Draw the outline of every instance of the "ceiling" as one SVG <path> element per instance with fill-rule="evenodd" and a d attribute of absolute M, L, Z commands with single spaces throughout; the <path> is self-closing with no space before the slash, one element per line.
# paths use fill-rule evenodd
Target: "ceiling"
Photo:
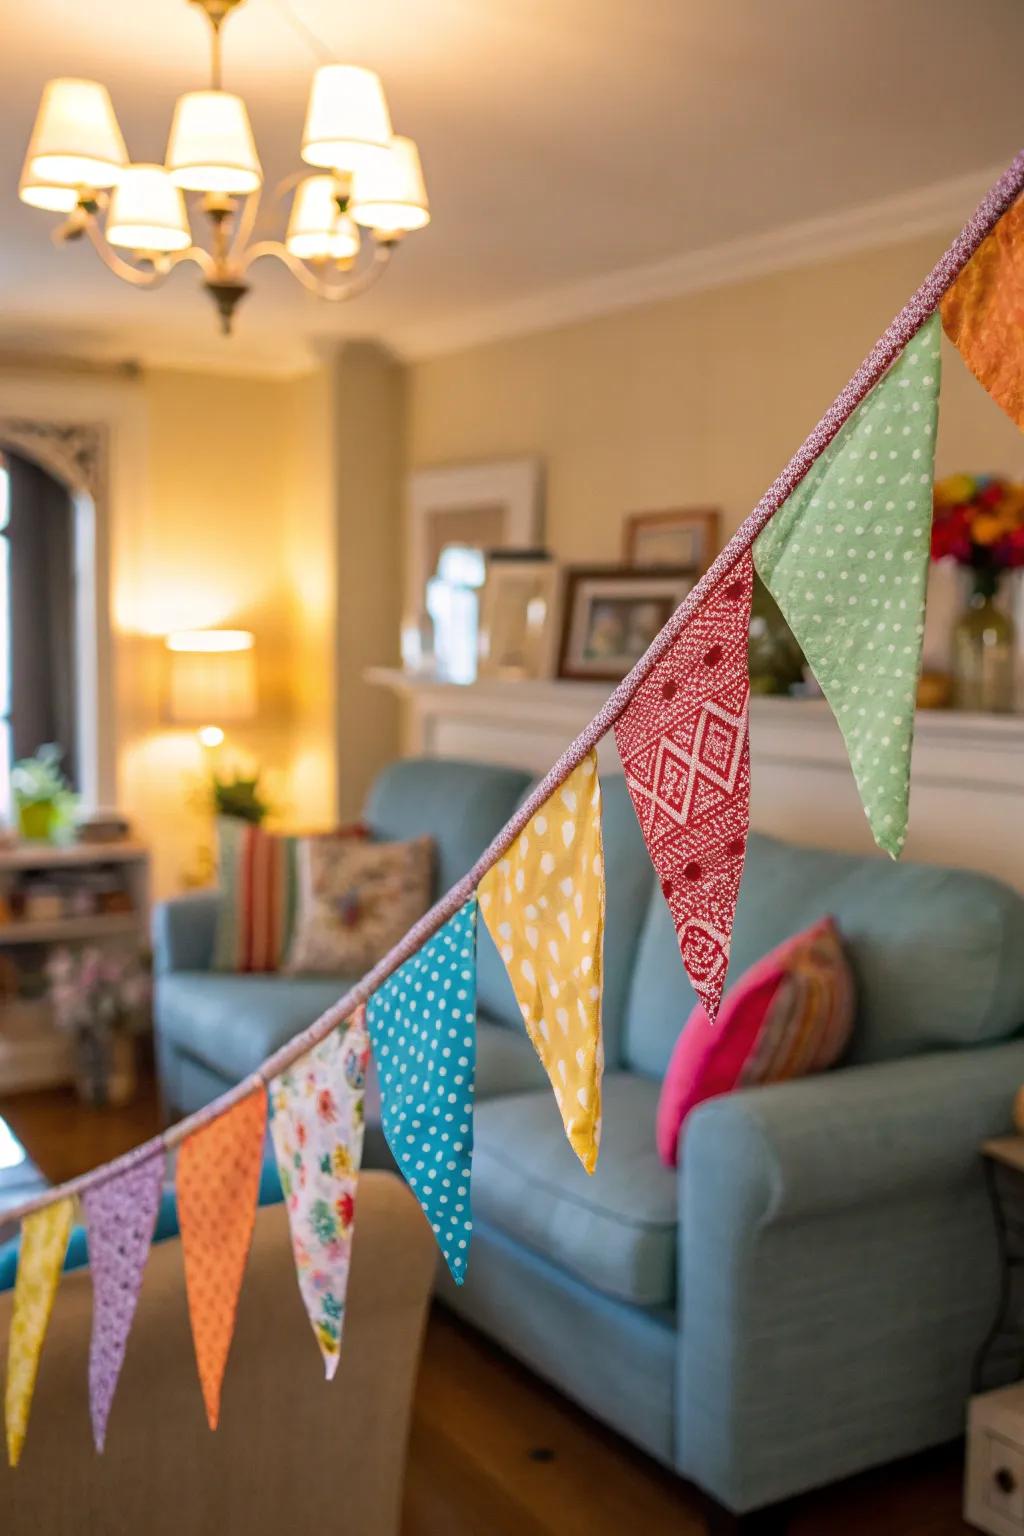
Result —
<path fill-rule="evenodd" d="M 274 263 L 259 264 L 233 340 L 221 340 L 194 268 L 186 265 L 159 294 L 136 294 L 110 276 L 85 244 L 57 250 L 46 237 L 53 218 L 16 201 L 17 174 L 43 81 L 56 74 L 86 75 L 108 83 L 133 159 L 161 160 L 175 97 L 206 81 L 207 47 L 203 18 L 183 0 L 140 0 L 114 8 L 67 0 L 37 0 L 7 12 L 0 68 L 0 346 L 226 367 L 299 368 L 320 339 L 371 334 L 409 353 L 514 327 L 547 295 L 551 314 L 576 291 L 599 292 L 608 273 L 628 293 L 627 273 L 812 220 L 1000 166 L 1024 143 L 1019 64 L 1024 54 L 1024 9 L 1019 0 L 832 0 L 432 0 L 248 0 L 225 29 L 225 85 L 246 96 L 270 186 L 295 169 L 309 78 L 318 58 L 302 27 L 312 29 L 337 58 L 375 67 L 383 77 L 397 131 L 413 134 L 421 147 L 435 218 L 428 231 L 409 239 L 379 289 L 350 306 L 328 306 L 307 295 Z"/>

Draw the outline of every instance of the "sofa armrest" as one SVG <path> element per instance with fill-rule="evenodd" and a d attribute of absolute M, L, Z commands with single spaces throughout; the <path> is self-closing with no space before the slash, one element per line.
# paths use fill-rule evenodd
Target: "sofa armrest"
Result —
<path fill-rule="evenodd" d="M 1010 1128 L 1013 1093 L 1024 1078 L 1024 1039 L 1002 1045 L 849 1068 L 796 1082 L 741 1092 L 702 1104 L 690 1117 L 683 1135 L 679 1174 L 680 1244 L 679 1463 L 683 1471 L 733 1509 L 748 1510 L 961 1434 L 972 1359 L 995 1310 L 997 1255 L 978 1143 Z"/>
<path fill-rule="evenodd" d="M 221 898 L 219 891 L 204 890 L 177 897 L 157 905 L 153 911 L 152 934 L 155 973 L 160 974 L 175 971 L 203 971 L 212 968 L 217 914 Z"/>

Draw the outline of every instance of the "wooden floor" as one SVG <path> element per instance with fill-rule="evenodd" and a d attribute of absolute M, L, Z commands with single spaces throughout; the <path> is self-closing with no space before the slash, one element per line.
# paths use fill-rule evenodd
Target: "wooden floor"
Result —
<path fill-rule="evenodd" d="M 706 1527 L 697 1494 L 550 1389 L 500 1351 L 440 1309 L 435 1309 L 428 1330 L 415 1404 L 406 1487 L 403 1536 L 671 1536 L 701 1536 Z M 962 1536 L 970 1530 L 960 1518 L 962 1450 L 955 1448 L 853 1480 L 795 1502 L 788 1536 Z M 47 1177 L 56 1183 L 114 1156 L 154 1133 L 160 1123 L 155 1089 L 148 1079 L 136 1105 L 114 1112 L 84 1110 L 69 1089 L 0 1099 L 0 1110 Z"/>

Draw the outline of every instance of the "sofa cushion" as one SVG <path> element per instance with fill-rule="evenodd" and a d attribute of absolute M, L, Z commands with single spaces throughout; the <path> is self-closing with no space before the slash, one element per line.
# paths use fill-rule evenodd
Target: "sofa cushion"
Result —
<path fill-rule="evenodd" d="M 639 935 L 655 877 L 622 773 L 602 774 L 602 830 L 606 875 L 606 902 L 604 948 L 604 984 L 602 1023 L 606 1062 L 609 1067 L 619 1064 L 622 1024 Z M 521 1028 L 521 1017 L 504 965 L 483 922 L 478 927 L 478 1001 L 492 1017 Z"/>
<path fill-rule="evenodd" d="M 475 1219 L 497 1228 L 601 1292 L 637 1305 L 662 1306 L 674 1301 L 677 1216 L 677 1176 L 660 1164 L 654 1142 L 654 1125 L 658 1086 L 633 1074 L 612 1073 L 604 1080 L 602 1144 L 595 1173 L 588 1177 L 568 1144 L 551 1090 L 502 1096 L 476 1104 L 472 1196 Z"/>
<path fill-rule="evenodd" d="M 838 922 L 857 988 L 857 1014 L 849 1061 L 876 1061 L 900 1058 L 917 1052 L 1005 1039 L 1024 1026 L 1024 898 L 996 880 L 970 872 L 802 847 L 751 833 L 733 934 L 730 976 L 735 979 L 776 946 L 827 912 Z M 651 902 L 641 937 L 626 1017 L 625 1060 L 635 1070 L 659 1077 L 665 1072 L 678 1031 L 697 1001 L 680 961 L 671 915 L 658 893 Z"/>
<path fill-rule="evenodd" d="M 256 1069 L 264 1058 L 307 1026 L 349 989 L 353 979 L 340 977 L 296 977 L 284 975 L 225 975 L 206 972 L 179 972 L 162 975 L 155 997 L 155 1024 L 161 1036 L 229 1082 L 237 1082 Z"/>

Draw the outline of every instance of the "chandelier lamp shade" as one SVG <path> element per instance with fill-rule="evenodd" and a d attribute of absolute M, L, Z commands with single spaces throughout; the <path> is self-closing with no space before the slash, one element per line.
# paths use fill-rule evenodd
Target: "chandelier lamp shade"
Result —
<path fill-rule="evenodd" d="M 310 171 L 291 175 L 277 189 L 277 200 L 292 199 L 284 240 L 256 237 L 264 176 L 246 102 L 222 86 L 221 40 L 224 21 L 244 0 L 188 0 L 204 12 L 211 30 L 210 86 L 181 94 L 174 108 L 164 164 L 131 163 L 107 88 L 97 81 L 60 77 L 45 85 L 19 181 L 19 198 L 30 206 L 65 217 L 53 232 L 58 244 L 87 238 L 110 271 L 139 289 L 160 286 L 183 261 L 196 264 L 219 314 L 222 332 L 230 335 L 236 308 L 249 289 L 248 272 L 257 261 L 270 258 L 282 262 L 302 285 L 327 301 L 344 301 L 363 293 L 381 276 L 402 238 L 430 223 L 430 210 L 418 151 L 412 140 L 394 134 L 382 82 L 374 71 L 344 63 L 323 64 L 313 75 L 300 150 Z M 208 229 L 205 244 L 194 241 L 189 203 Z"/>

